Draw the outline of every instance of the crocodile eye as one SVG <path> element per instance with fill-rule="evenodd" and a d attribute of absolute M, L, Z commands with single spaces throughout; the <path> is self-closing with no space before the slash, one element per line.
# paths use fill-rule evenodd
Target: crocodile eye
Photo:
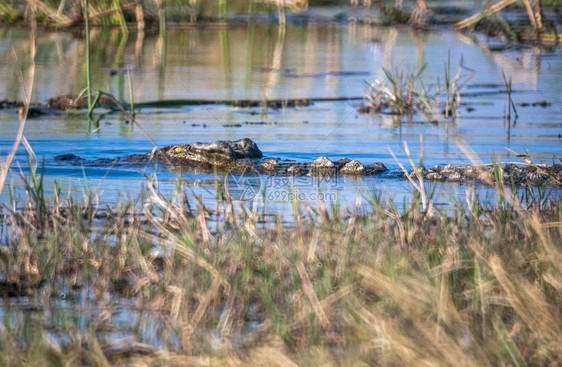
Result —
<path fill-rule="evenodd" d="M 177 153 L 181 153 L 184 149 L 182 147 L 178 146 L 174 148 L 174 152 Z"/>

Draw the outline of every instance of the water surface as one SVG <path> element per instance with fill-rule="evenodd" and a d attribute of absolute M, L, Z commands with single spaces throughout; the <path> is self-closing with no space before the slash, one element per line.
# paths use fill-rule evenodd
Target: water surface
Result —
<path fill-rule="evenodd" d="M 416 160 L 423 149 L 425 165 L 462 164 L 473 160 L 489 163 L 495 158 L 505 162 L 520 161 L 506 147 L 518 152 L 529 152 L 533 161 L 550 163 L 562 153 L 561 85 L 562 81 L 562 51 L 526 46 L 504 52 L 492 52 L 463 35 L 445 30 L 422 32 L 404 28 L 382 28 L 363 25 L 320 24 L 290 25 L 285 29 L 261 23 L 227 28 L 169 30 L 164 37 L 132 33 L 126 38 L 115 32 L 93 31 L 93 79 L 95 87 L 114 95 L 120 100 L 129 101 L 126 71 L 131 70 L 135 102 L 171 99 L 245 99 L 363 97 L 367 83 L 385 79 L 383 68 L 393 71 L 416 71 L 423 63 L 428 65 L 422 77 L 425 87 L 435 89 L 438 82 L 443 84 L 445 65 L 449 59 L 453 75 L 461 61 L 476 73 L 463 91 L 459 118 L 447 121 L 437 110 L 430 123 L 420 115 L 408 120 L 386 115 L 356 113 L 358 100 L 315 103 L 311 106 L 279 109 L 239 108 L 223 105 L 206 105 L 177 108 L 145 108 L 136 112 L 144 131 L 128 122 L 126 116 L 97 109 L 95 123 L 89 124 L 82 112 L 32 119 L 27 122 L 25 135 L 39 160 L 44 161 L 46 182 L 51 186 L 55 181 L 79 194 L 86 184 L 103 189 L 103 199 L 113 202 L 125 196 L 135 196 L 145 184 L 144 174 L 153 173 L 152 168 L 144 170 L 138 167 L 80 167 L 53 160 L 56 155 L 72 153 L 87 159 L 112 158 L 151 151 L 154 141 L 159 145 L 249 137 L 254 140 L 266 156 L 309 161 L 323 154 L 334 160 L 344 157 L 358 160 L 365 164 L 380 160 L 391 170 L 400 169 L 389 149 L 406 165 L 405 142 Z M 85 86 L 84 42 L 70 33 L 42 32 L 38 40 L 33 101 L 44 104 L 51 96 L 80 92 Z M 399 200 L 410 195 L 411 186 L 402 179 L 378 177 L 359 180 L 342 176 L 327 184 L 304 178 L 287 184 L 262 177 L 271 201 L 295 192 L 305 192 L 304 201 L 317 201 L 319 192 L 334 193 L 340 203 L 352 204 L 367 191 L 385 192 Z M 0 99 L 21 100 L 21 69 L 25 79 L 29 62 L 29 34 L 23 29 L 1 29 L 0 37 Z M 4 156 L 8 153 L 19 125 L 17 110 L 0 111 L 0 151 Z M 547 106 L 518 106 L 519 118 L 510 124 L 505 120 L 506 98 L 502 71 L 513 80 L 515 103 L 549 101 Z M 183 173 L 183 177 L 197 192 L 214 192 L 213 175 Z M 157 169 L 161 189 L 172 190 L 177 173 Z M 27 153 L 22 147 L 18 152 L 13 168 L 27 170 Z M 464 192 L 465 185 L 443 185 L 442 192 Z M 469 157 L 459 146 L 459 142 L 471 150 Z"/>

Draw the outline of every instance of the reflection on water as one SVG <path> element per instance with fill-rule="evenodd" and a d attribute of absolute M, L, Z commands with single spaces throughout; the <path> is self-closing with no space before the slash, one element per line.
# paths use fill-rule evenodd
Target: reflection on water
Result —
<path fill-rule="evenodd" d="M 413 71 L 426 62 L 428 66 L 423 76 L 424 85 L 433 89 L 443 80 L 448 51 L 455 69 L 462 57 L 466 65 L 477 72 L 462 98 L 460 119 L 447 121 L 438 113 L 434 116 L 439 122 L 431 125 L 419 117 L 404 123 L 394 116 L 357 114 L 354 101 L 318 102 L 311 106 L 270 110 L 212 105 L 138 110 L 138 121 L 158 145 L 248 137 L 256 141 L 266 156 L 310 161 L 322 154 L 334 159 L 346 157 L 366 163 L 381 161 L 391 169 L 398 167 L 389 153 L 389 147 L 404 161 L 403 142 L 407 142 L 412 152 L 420 152 L 420 135 L 423 139 L 426 165 L 464 163 L 468 160 L 456 142 L 461 142 L 473 150 L 473 157 L 487 163 L 496 155 L 503 161 L 518 161 L 505 147 L 518 152 L 530 151 L 533 161 L 550 161 L 562 152 L 559 135 L 562 131 L 560 85 L 562 81 L 562 54 L 560 50 L 546 51 L 532 46 L 502 53 L 491 52 L 463 36 L 451 31 L 420 32 L 405 28 L 380 28 L 363 25 L 314 24 L 280 27 L 252 24 L 233 28 L 168 30 L 164 37 L 140 33 L 127 35 L 95 29 L 92 33 L 93 50 L 92 63 L 94 86 L 125 101 L 129 100 L 126 71 L 131 68 L 135 102 L 169 99 L 255 99 L 329 97 L 361 97 L 365 91 L 365 82 L 386 78 L 383 69 Z M 138 167 L 101 167 L 84 169 L 54 161 L 53 156 L 72 152 L 86 159 L 111 158 L 149 151 L 154 147 L 143 131 L 127 122 L 123 115 L 96 110 L 97 125 L 91 131 L 82 113 L 74 113 L 29 120 L 25 135 L 38 157 L 45 160 L 47 182 L 64 182 L 79 187 L 78 179 L 85 175 L 95 183 L 101 183 L 111 201 L 120 191 L 131 192 L 140 188 L 144 180 Z M 84 42 L 71 33 L 44 33 L 39 36 L 33 101 L 44 102 L 54 95 L 79 93 L 85 86 Z M 29 56 L 28 36 L 26 30 L 0 29 L 0 99 L 20 100 L 20 68 L 25 75 Z M 410 194 L 408 184 L 398 179 L 367 178 L 367 184 L 346 180 L 337 184 L 338 199 L 350 203 L 370 185 L 392 193 Z M 518 107 L 519 119 L 510 125 L 503 119 L 506 100 L 501 70 L 513 79 L 515 103 L 547 100 L 551 105 Z M 0 111 L 0 149 L 4 155 L 9 150 L 18 127 L 17 110 Z M 159 172 L 159 179 L 171 187 L 175 173 Z M 23 148 L 17 155 L 18 165 L 27 166 Z M 316 192 L 314 188 L 300 187 L 302 191 Z M 190 177 L 193 182 L 211 177 Z"/>

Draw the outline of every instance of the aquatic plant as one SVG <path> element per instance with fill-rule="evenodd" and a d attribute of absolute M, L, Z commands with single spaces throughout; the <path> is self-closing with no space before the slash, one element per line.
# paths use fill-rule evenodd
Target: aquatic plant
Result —
<path fill-rule="evenodd" d="M 421 79 L 427 65 L 422 66 L 417 72 L 408 74 L 401 70 L 390 71 L 383 68 L 386 77 L 385 81 L 376 80 L 372 83 L 367 83 L 368 91 L 364 96 L 364 100 L 358 112 L 374 112 L 401 115 L 407 114 L 411 116 L 416 113 L 420 114 L 428 120 L 432 118 L 435 107 L 439 104 L 438 97 L 445 93 L 444 112 L 445 118 L 455 117 L 460 106 L 461 90 L 471 79 L 476 72 L 465 66 L 462 57 L 456 74 L 452 76 L 449 56 L 444 69 L 444 86 L 440 84 L 438 79 L 436 90 L 432 92 L 428 87 L 427 89 Z M 390 86 L 385 85 L 388 81 Z"/>
<path fill-rule="evenodd" d="M 511 76 L 507 78 L 504 71 L 502 69 L 502 75 L 504 82 L 506 90 L 506 92 L 508 96 L 507 109 L 506 113 L 508 122 L 511 123 L 511 113 L 512 109 L 515 114 L 515 119 L 517 119 L 518 115 L 517 110 L 512 98 L 512 81 Z"/>
<path fill-rule="evenodd" d="M 416 89 L 416 85 L 420 83 L 420 78 L 426 67 L 424 64 L 417 72 L 413 73 L 407 74 L 400 70 L 390 71 L 383 68 L 385 75 L 390 87 L 387 87 L 384 81 L 375 80 L 373 83 L 367 83 L 368 91 L 364 96 L 366 103 L 360 109 L 365 112 L 369 111 L 382 112 L 401 115 L 416 112 L 423 113 L 432 111 L 431 102 L 426 90 L 421 85 L 421 89 Z"/>
<path fill-rule="evenodd" d="M 436 96 L 444 91 L 445 93 L 445 108 L 444 112 L 445 118 L 456 117 L 461 103 L 461 91 L 464 87 L 472 78 L 475 74 L 475 71 L 469 68 L 464 65 L 464 60 L 462 56 L 456 74 L 452 77 L 451 70 L 450 50 L 449 49 L 447 61 L 444 66 L 444 85 L 440 87 L 438 81 L 438 89 L 436 93 Z M 468 75 L 463 75 L 463 71 L 469 71 Z"/>

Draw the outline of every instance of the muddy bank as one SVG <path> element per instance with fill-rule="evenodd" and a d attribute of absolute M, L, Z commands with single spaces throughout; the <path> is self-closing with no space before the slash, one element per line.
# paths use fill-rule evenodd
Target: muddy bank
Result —
<path fill-rule="evenodd" d="M 215 105 L 223 105 L 242 108 L 258 108 L 278 110 L 284 108 L 308 107 L 317 102 L 361 101 L 363 96 L 351 96 L 349 97 L 286 98 L 284 99 L 218 99 L 214 100 L 206 99 L 176 99 L 139 102 L 135 103 L 135 109 L 150 108 L 176 108 L 192 106 Z M 58 113 L 70 109 L 87 109 L 88 105 L 87 96 L 60 95 L 51 98 L 45 103 L 36 103 L 31 105 L 30 110 L 34 112 L 28 116 L 30 118 L 42 115 L 49 115 Z M 97 107 L 120 110 L 116 102 L 110 97 L 102 96 L 98 101 Z M 0 103 L 0 109 L 17 109 L 25 106 L 24 102 L 18 101 L 1 100 Z M 130 108 L 129 103 L 123 102 L 119 102 L 120 105 L 128 109 Z M 92 96 L 93 101 L 96 96 Z"/>
<path fill-rule="evenodd" d="M 178 107 L 217 104 L 222 104 L 237 107 L 260 107 L 277 109 L 287 107 L 308 106 L 317 101 L 334 100 L 349 100 L 345 97 L 341 99 L 324 99 L 320 98 L 304 99 L 289 99 L 253 100 L 249 99 L 235 100 L 221 100 L 189 99 L 164 100 L 135 103 L 135 108 Z M 77 97 L 69 95 L 64 95 L 51 98 L 47 102 L 46 107 L 61 109 L 62 110 L 70 108 L 88 108 L 87 97 Z M 99 106 L 112 108 L 117 107 L 113 99 L 106 97 L 101 97 L 98 103 Z M 125 102 L 119 102 L 124 106 L 129 107 L 129 104 Z M 357 96 L 352 99 L 357 99 Z"/>

